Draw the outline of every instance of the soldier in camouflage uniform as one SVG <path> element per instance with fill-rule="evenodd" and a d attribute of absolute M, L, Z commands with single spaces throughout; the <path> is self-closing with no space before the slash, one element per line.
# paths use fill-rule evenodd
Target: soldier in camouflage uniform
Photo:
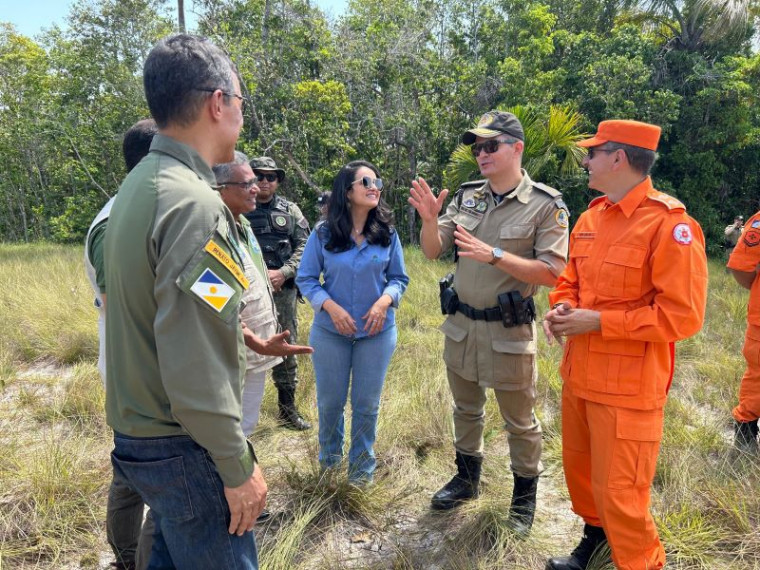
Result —
<path fill-rule="evenodd" d="M 250 166 L 259 179 L 259 191 L 256 210 L 246 215 L 262 250 L 274 292 L 274 297 L 280 328 L 291 332 L 291 344 L 297 341 L 297 289 L 295 285 L 295 276 L 309 233 L 309 224 L 296 204 L 276 195 L 279 184 L 285 179 L 285 172 L 269 157 L 257 157 L 250 160 Z M 272 369 L 272 376 L 278 391 L 279 422 L 282 426 L 296 430 L 309 430 L 312 426 L 302 418 L 295 405 L 295 392 L 297 385 L 297 361 L 295 356 L 291 356 Z"/>

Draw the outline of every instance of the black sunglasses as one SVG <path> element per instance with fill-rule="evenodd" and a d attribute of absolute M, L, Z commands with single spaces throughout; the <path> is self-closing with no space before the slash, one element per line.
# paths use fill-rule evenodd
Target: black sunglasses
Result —
<path fill-rule="evenodd" d="M 470 146 L 473 157 L 478 157 L 483 150 L 488 154 L 492 154 L 496 152 L 501 144 L 513 144 L 517 141 L 513 140 L 498 140 L 492 139 L 482 143 L 471 144 L 471 148 Z"/>
<path fill-rule="evenodd" d="M 597 147 L 592 147 L 588 149 L 587 156 L 589 160 L 593 159 L 596 152 L 603 152 L 607 154 L 615 152 L 618 149 L 613 149 Z"/>
<path fill-rule="evenodd" d="M 245 190 L 249 190 L 256 185 L 257 179 L 241 182 L 233 182 L 231 181 L 219 183 L 219 186 L 223 187 L 224 186 L 239 186 Z"/>
<path fill-rule="evenodd" d="M 268 181 L 269 182 L 273 182 L 278 179 L 278 177 L 276 173 L 255 173 L 257 182 L 260 182 L 264 180 Z"/>
<path fill-rule="evenodd" d="M 369 189 L 374 186 L 378 191 L 382 191 L 384 184 L 382 178 L 372 178 L 369 176 L 363 176 L 362 178 L 354 181 L 351 185 L 361 182 L 364 188 Z"/>

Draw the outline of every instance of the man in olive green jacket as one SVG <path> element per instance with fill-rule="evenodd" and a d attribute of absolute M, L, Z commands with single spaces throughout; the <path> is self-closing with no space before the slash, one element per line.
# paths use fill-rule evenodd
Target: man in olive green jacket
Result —
<path fill-rule="evenodd" d="M 160 40 L 147 57 L 143 74 L 147 103 L 159 129 L 148 156 L 126 177 L 113 204 L 105 244 L 107 305 L 106 358 L 106 419 L 114 431 L 113 467 L 149 504 L 156 525 L 149 567 L 258 569 L 256 546 L 251 529 L 265 504 L 267 488 L 251 446 L 241 430 L 241 396 L 246 344 L 259 352 L 284 355 L 301 349 L 288 345 L 281 334 L 265 342 L 242 329 L 239 320 L 240 300 L 247 283 L 241 264 L 235 221 L 214 190 L 213 164 L 231 160 L 243 121 L 241 89 L 232 63 L 220 49 L 201 37 L 179 35 Z"/>

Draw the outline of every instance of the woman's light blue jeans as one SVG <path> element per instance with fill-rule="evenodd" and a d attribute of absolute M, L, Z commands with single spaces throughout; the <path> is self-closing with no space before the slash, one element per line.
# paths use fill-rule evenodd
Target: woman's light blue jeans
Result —
<path fill-rule="evenodd" d="M 352 417 L 351 422 L 351 438 L 348 458 L 349 480 L 356 482 L 371 482 L 376 464 L 374 447 L 380 398 L 387 369 L 397 341 L 397 330 L 395 325 L 374 336 L 357 339 L 340 335 L 313 324 L 309 341 L 314 350 L 312 359 L 315 370 L 319 421 L 319 462 L 324 469 L 338 465 L 343 456 L 344 424 L 344 411 L 350 387 Z"/>

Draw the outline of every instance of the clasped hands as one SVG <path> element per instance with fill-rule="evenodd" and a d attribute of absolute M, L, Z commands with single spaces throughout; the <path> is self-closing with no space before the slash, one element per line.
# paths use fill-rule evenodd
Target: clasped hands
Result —
<path fill-rule="evenodd" d="M 560 345 L 564 345 L 565 337 L 601 330 L 601 313 L 590 309 L 573 308 L 568 302 L 556 304 L 545 316 L 543 322 L 543 329 L 550 346 L 555 339 Z"/>

